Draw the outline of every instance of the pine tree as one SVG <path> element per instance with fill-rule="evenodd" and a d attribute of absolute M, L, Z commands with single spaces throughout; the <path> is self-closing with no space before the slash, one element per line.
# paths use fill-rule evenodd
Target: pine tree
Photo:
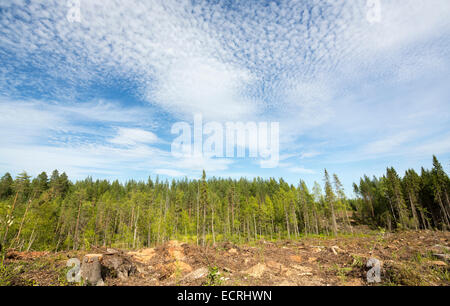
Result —
<path fill-rule="evenodd" d="M 337 236 L 337 226 L 335 210 L 335 195 L 332 188 L 329 175 L 326 169 L 324 171 L 325 192 L 325 200 L 331 211 L 331 216 L 332 228 L 334 236 Z"/>
<path fill-rule="evenodd" d="M 353 229 L 351 224 L 349 218 L 347 207 L 347 202 L 343 186 L 338 177 L 336 174 L 333 174 L 334 182 L 336 193 L 338 197 L 339 202 L 340 202 L 345 214 L 345 218 L 347 225 L 350 229 L 350 230 L 353 235 Z"/>
<path fill-rule="evenodd" d="M 316 181 L 311 193 L 303 180 L 296 187 L 282 180 L 256 178 L 252 180 L 211 178 L 207 180 L 204 170 L 200 180 L 181 180 L 163 181 L 158 178 L 144 182 L 131 180 L 126 182 L 86 179 L 71 183 L 65 174 L 54 170 L 49 180 L 43 172 L 32 180 L 28 174 L 22 173 L 14 179 L 7 173 L 0 180 L 0 236 L 3 247 L 14 247 L 20 250 L 40 249 L 51 250 L 64 250 L 88 248 L 95 246 L 126 248 L 138 248 L 163 243 L 170 239 L 193 239 L 205 246 L 209 239 L 214 243 L 227 240 L 240 243 L 245 240 L 295 238 L 305 234 L 335 235 L 339 232 L 351 232 L 350 219 L 374 227 L 383 227 L 391 230 L 413 228 L 448 230 L 447 198 L 450 182 L 440 163 L 434 157 L 432 170 L 421 169 L 420 177 L 414 170 L 408 170 L 402 179 L 393 168 L 388 168 L 384 176 L 370 178 L 365 175 L 353 186 L 356 198 L 348 198 L 337 175 L 333 175 L 333 184 L 326 170 L 323 189 Z M 337 228 L 341 219 L 345 227 Z"/>
<path fill-rule="evenodd" d="M 403 181 L 405 186 L 404 189 L 408 199 L 410 206 L 411 211 L 413 218 L 413 225 L 416 230 L 419 229 L 420 224 L 418 215 L 417 211 L 417 207 L 419 206 L 418 202 L 420 187 L 420 178 L 416 172 L 412 169 L 406 171 L 405 176 Z"/>
<path fill-rule="evenodd" d="M 409 220 L 403 195 L 401 187 L 401 182 L 399 177 L 397 173 L 394 168 L 387 168 L 387 174 L 386 179 L 387 177 L 388 196 L 389 200 L 393 202 L 397 212 L 399 221 L 398 225 L 402 228 L 405 229 L 409 227 Z"/>
<path fill-rule="evenodd" d="M 204 170 L 203 170 L 201 182 L 200 187 L 200 199 L 199 203 L 203 213 L 202 226 L 202 245 L 204 246 L 206 242 L 206 237 L 207 217 L 207 210 L 209 205 L 208 192 L 208 185 L 206 179 L 206 174 Z"/>
<path fill-rule="evenodd" d="M 448 193 L 446 189 L 448 180 L 448 176 L 446 174 L 443 170 L 442 166 L 433 154 L 433 163 L 432 176 L 433 188 L 435 199 L 439 206 L 441 210 L 443 222 L 445 226 L 449 229 L 450 227 L 450 205 L 448 197 Z"/>
<path fill-rule="evenodd" d="M 0 180 L 0 199 L 4 199 L 10 197 L 13 193 L 14 192 L 13 187 L 14 182 L 12 176 L 11 177 L 10 173 L 5 173 Z"/>

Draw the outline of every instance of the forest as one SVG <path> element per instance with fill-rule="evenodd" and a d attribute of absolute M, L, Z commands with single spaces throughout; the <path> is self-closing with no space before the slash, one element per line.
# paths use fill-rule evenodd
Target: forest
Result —
<path fill-rule="evenodd" d="M 363 177 L 353 185 L 354 198 L 347 197 L 339 177 L 324 170 L 322 186 L 317 181 L 311 189 L 301 179 L 296 187 L 280 179 L 243 179 L 207 178 L 204 170 L 202 177 L 196 180 L 183 179 L 170 181 L 150 178 L 145 182 L 132 180 L 125 182 L 87 179 L 71 182 L 66 174 L 54 170 L 50 176 L 43 172 L 33 179 L 25 171 L 14 178 L 8 172 L 0 179 L 0 241 L 4 249 L 15 249 L 20 251 L 41 250 L 55 251 L 89 249 L 95 246 L 135 249 L 160 244 L 172 239 L 191 242 L 203 245 L 224 241 L 240 243 L 262 239 L 270 240 L 295 239 L 310 235 L 352 235 L 357 224 L 365 224 L 375 229 L 383 228 L 389 231 L 400 231 L 408 229 L 432 229 L 446 231 L 450 229 L 450 179 L 437 158 L 433 155 L 433 167 L 430 171 L 422 168 L 420 174 L 411 168 L 401 177 L 394 168 L 388 168 L 382 177 Z"/>

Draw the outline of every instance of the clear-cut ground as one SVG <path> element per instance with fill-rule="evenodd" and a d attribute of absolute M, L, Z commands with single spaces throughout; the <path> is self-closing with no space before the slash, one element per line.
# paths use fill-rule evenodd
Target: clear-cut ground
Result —
<path fill-rule="evenodd" d="M 352 236 L 341 236 L 337 238 L 323 237 L 306 237 L 298 240 L 271 242 L 261 241 L 240 245 L 228 243 L 219 243 L 215 246 L 203 247 L 178 241 L 170 241 L 158 247 L 131 251 L 98 248 L 88 251 L 51 253 L 47 252 L 30 252 L 26 253 L 8 252 L 3 271 L 3 284 L 16 285 L 75 285 L 66 281 L 66 274 L 69 269 L 66 265 L 68 259 L 76 257 L 81 261 L 86 254 L 93 253 L 104 254 L 102 258 L 112 270 L 104 276 L 104 284 L 112 286 L 145 285 L 153 286 L 176 285 L 234 285 L 238 286 L 255 285 L 307 286 L 312 285 L 345 285 L 350 286 L 367 285 L 367 262 L 371 257 L 381 260 L 381 285 L 450 285 L 450 267 L 448 262 L 450 250 L 450 233 L 435 231 L 410 231 L 397 233 L 362 233 Z M 126 261 L 126 267 L 119 267 L 120 273 L 114 273 L 111 262 L 117 265 Z"/>

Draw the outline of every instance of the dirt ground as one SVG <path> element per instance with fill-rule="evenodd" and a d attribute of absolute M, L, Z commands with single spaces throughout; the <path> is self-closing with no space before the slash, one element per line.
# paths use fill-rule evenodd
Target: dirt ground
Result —
<path fill-rule="evenodd" d="M 450 285 L 449 255 L 450 251 L 450 233 L 435 231 L 410 231 L 398 233 L 371 233 L 333 238 L 327 237 L 308 237 L 297 240 L 276 242 L 260 241 L 251 244 L 239 245 L 228 243 L 221 243 L 214 246 L 202 247 L 177 241 L 171 241 L 158 247 L 133 251 L 119 251 L 121 255 L 132 261 L 136 268 L 127 275 L 118 277 L 110 274 L 104 277 L 104 284 L 111 286 L 124 286 L 133 285 L 144 286 L 205 285 L 258 286 L 262 285 L 287 286 L 330 286 L 401 285 Z M 19 253 L 9 252 L 5 260 L 2 285 L 75 285 L 67 282 L 66 274 L 69 269 L 66 265 L 68 259 L 76 257 L 81 260 L 87 251 L 54 253 L 42 252 Z M 367 263 L 370 258 L 377 258 L 381 263 L 381 282 L 373 284 L 367 283 Z M 118 250 L 95 249 L 92 253 L 106 254 Z"/>

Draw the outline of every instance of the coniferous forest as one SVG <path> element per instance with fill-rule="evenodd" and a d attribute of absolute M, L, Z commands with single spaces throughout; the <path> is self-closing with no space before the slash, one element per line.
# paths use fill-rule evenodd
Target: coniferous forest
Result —
<path fill-rule="evenodd" d="M 353 185 L 354 198 L 348 197 L 338 176 L 324 171 L 323 182 L 308 186 L 301 179 L 296 187 L 280 179 L 239 179 L 207 178 L 205 171 L 199 180 L 162 181 L 158 179 L 138 182 L 132 180 L 122 184 L 116 181 L 86 179 L 72 183 L 66 175 L 55 170 L 49 176 L 44 172 L 33 178 L 24 172 L 13 178 L 8 172 L 0 179 L 0 241 L 4 248 L 12 248 L 23 251 L 32 250 L 49 250 L 53 251 L 87 249 L 93 246 L 107 246 L 122 248 L 139 248 L 159 244 L 172 239 L 194 242 L 200 245 L 213 244 L 220 241 L 245 242 L 261 239 L 295 239 L 307 235 L 328 235 L 353 234 L 355 226 L 362 224 L 375 228 L 384 228 L 389 231 L 399 231 L 407 229 L 425 229 L 448 230 L 450 226 L 450 179 L 437 159 L 433 155 L 433 169 L 423 169 L 418 173 L 410 168 L 403 176 L 393 168 L 388 168 L 382 177 L 371 177 L 365 176 Z"/>

